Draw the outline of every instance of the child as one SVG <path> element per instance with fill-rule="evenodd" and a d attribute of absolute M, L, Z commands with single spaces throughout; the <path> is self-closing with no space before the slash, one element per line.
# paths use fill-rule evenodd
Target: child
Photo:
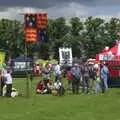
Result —
<path fill-rule="evenodd" d="M 101 83 L 99 75 L 97 75 L 97 78 L 95 82 L 94 80 L 95 84 L 94 82 L 95 86 L 95 93 L 100 93 L 101 92 L 101 88 L 100 83 Z"/>
<path fill-rule="evenodd" d="M 62 84 L 58 79 L 54 84 L 54 91 L 52 91 L 53 94 L 57 96 L 65 95 L 64 94 L 65 90 L 62 85 Z"/>

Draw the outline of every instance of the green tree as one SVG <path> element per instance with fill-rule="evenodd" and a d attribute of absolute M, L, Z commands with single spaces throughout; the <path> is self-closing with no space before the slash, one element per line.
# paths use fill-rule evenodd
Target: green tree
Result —
<path fill-rule="evenodd" d="M 83 30 L 83 24 L 80 20 L 80 18 L 76 17 L 72 18 L 71 18 L 70 22 L 71 26 L 71 34 L 75 36 L 79 36 L 80 31 Z"/>
<path fill-rule="evenodd" d="M 22 51 L 23 54 L 24 50 L 23 52 L 23 45 L 24 47 L 23 42 L 23 37 L 24 39 L 23 30 L 23 25 L 19 22 L 15 20 L 2 19 L 1 21 L 0 19 L 0 41 L 1 39 L 0 49 L 2 49 L 6 50 L 9 55 L 13 57 L 16 57 L 20 55 Z"/>
<path fill-rule="evenodd" d="M 104 31 L 104 20 L 100 18 L 96 18 L 90 17 L 87 19 L 86 18 L 85 25 L 86 30 L 84 34 L 84 39 L 83 44 L 86 49 L 87 57 L 90 58 L 88 57 L 93 57 L 98 53 L 99 53 L 100 50 L 104 48 L 101 47 L 103 47 L 104 41 L 103 37 Z"/>
<path fill-rule="evenodd" d="M 105 24 L 106 29 L 105 27 L 106 31 L 107 36 L 108 34 L 109 39 L 107 41 L 108 46 L 113 46 L 113 45 L 115 42 L 115 40 L 119 40 L 120 38 L 120 20 L 116 18 L 111 18 L 111 20 Z"/>
<path fill-rule="evenodd" d="M 58 18 L 54 20 L 49 20 L 48 30 L 49 38 L 49 42 L 51 53 L 52 53 L 54 58 L 58 59 L 59 55 L 58 57 L 59 53 L 59 47 L 62 47 L 63 41 L 60 40 L 70 31 L 70 28 L 67 24 L 66 26 L 66 22 L 65 18 L 61 17 L 59 18 Z"/>

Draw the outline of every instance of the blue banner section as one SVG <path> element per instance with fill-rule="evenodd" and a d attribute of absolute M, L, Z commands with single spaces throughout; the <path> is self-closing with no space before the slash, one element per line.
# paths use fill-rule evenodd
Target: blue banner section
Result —
<path fill-rule="evenodd" d="M 47 42 L 48 40 L 48 35 L 46 29 L 41 29 L 38 31 L 38 35 L 39 37 L 38 38 L 39 42 Z"/>

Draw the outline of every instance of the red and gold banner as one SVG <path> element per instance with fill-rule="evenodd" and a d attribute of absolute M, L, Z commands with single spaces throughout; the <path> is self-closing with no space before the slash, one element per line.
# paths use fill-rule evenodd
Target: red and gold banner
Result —
<path fill-rule="evenodd" d="M 47 13 L 27 13 L 25 14 L 24 15 L 24 19 L 25 27 L 24 25 L 25 37 L 25 41 L 28 43 L 35 43 L 39 40 L 40 41 L 44 41 L 44 38 L 45 40 L 47 35 L 45 33 L 47 30 L 48 22 Z M 40 32 L 39 34 L 39 31 L 43 31 L 45 32 Z"/>
<path fill-rule="evenodd" d="M 40 29 L 46 29 L 47 27 L 48 22 L 47 13 L 39 13 L 41 14 L 37 14 L 37 28 Z"/>
<path fill-rule="evenodd" d="M 25 31 L 25 38 L 26 42 L 32 43 L 36 43 L 37 41 L 37 29 L 33 28 L 26 28 Z"/>

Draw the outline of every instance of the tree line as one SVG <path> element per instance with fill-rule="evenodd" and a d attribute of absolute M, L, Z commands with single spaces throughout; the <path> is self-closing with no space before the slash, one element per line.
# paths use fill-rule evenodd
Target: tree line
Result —
<path fill-rule="evenodd" d="M 58 59 L 59 55 L 58 53 L 59 47 L 72 47 L 73 57 L 84 59 L 91 57 L 95 57 L 95 55 L 101 51 L 105 46 L 109 46 L 111 47 L 115 44 L 115 40 L 116 40 L 120 39 L 120 20 L 116 18 L 112 18 L 108 21 L 105 20 L 100 18 L 90 17 L 89 17 L 84 21 L 77 17 L 71 18 L 69 21 L 62 17 L 58 17 L 60 18 L 53 19 L 49 19 L 48 21 L 48 25 L 47 34 L 48 32 L 47 42 L 40 42 L 36 44 L 31 44 L 27 45 L 28 56 L 32 57 L 34 56 L 38 56 L 38 58 L 46 59 L 50 59 L 55 58 L 53 59 Z M 24 56 L 25 54 L 25 48 L 24 27 L 24 23 L 23 23 L 19 21 L 6 19 L 1 19 L 0 22 L 0 48 L 1 50 L 5 50 L 8 55 L 13 57 L 14 58 L 20 56 Z"/>

